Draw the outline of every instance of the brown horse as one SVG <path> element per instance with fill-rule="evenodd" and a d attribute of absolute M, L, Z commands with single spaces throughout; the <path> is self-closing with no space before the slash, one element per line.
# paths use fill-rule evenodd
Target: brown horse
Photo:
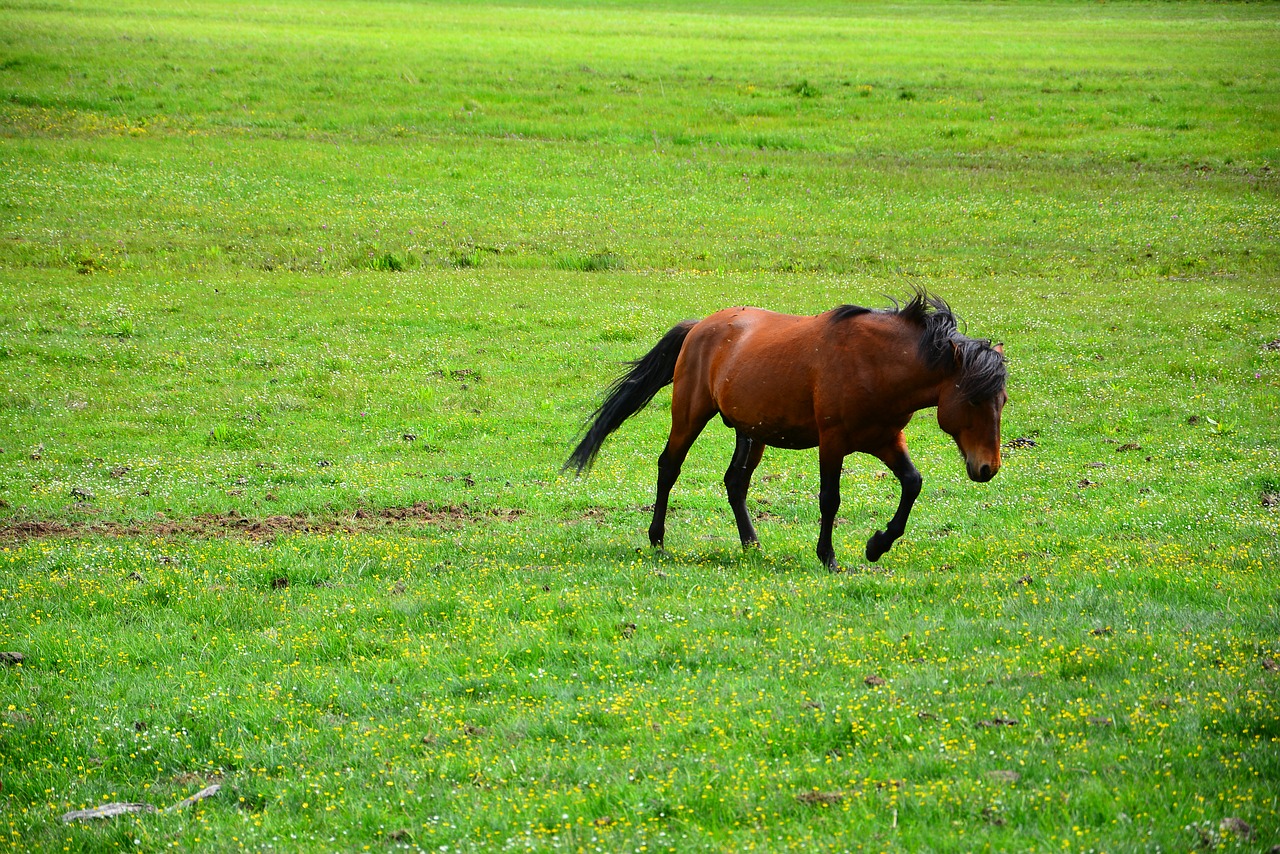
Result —
<path fill-rule="evenodd" d="M 973 481 L 988 482 L 1000 468 L 1000 420 L 1005 401 L 1006 371 L 1002 346 L 966 337 L 957 330 L 956 318 L 944 301 L 919 289 L 907 304 L 880 311 L 846 305 L 812 317 L 784 315 L 753 308 L 728 308 L 699 321 L 686 321 L 673 327 L 652 350 L 612 384 L 603 403 L 588 419 L 589 427 L 564 466 L 581 472 L 591 466 L 604 440 L 663 387 L 674 381 L 671 434 L 658 461 L 657 495 L 648 537 L 656 549 L 663 545 L 668 497 L 691 445 L 715 413 L 737 433 L 736 449 L 724 480 L 743 547 L 759 545 L 745 502 L 751 477 L 766 447 L 819 448 L 821 525 L 816 554 L 829 570 L 837 569 L 831 534 L 840 501 L 839 484 L 844 457 L 854 451 L 875 455 L 897 476 L 903 490 L 897 511 L 884 530 L 873 534 L 866 546 L 866 559 L 876 562 L 904 532 L 911 509 L 921 490 L 922 478 L 909 456 L 902 431 L 917 410 L 937 406 L 939 426 L 956 440 Z"/>

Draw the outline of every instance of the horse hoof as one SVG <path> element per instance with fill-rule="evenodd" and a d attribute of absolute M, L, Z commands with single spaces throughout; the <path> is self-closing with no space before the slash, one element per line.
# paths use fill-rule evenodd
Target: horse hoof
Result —
<path fill-rule="evenodd" d="M 868 541 L 865 554 L 868 562 L 875 563 L 892 547 L 892 541 L 884 542 L 880 534 L 876 534 Z"/>

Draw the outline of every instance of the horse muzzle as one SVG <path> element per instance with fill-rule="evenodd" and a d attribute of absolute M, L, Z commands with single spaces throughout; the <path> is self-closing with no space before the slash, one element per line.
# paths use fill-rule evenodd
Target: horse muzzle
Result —
<path fill-rule="evenodd" d="M 1000 467 L 999 461 L 993 465 L 987 462 L 977 463 L 967 461 L 967 473 L 969 478 L 973 481 L 981 483 L 985 483 L 994 478 Z"/>

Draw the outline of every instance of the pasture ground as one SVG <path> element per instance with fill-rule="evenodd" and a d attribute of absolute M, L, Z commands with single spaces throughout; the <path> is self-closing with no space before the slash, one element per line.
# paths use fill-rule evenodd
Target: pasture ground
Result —
<path fill-rule="evenodd" d="M 1280 842 L 1280 525 L 1280 201 L 1278 197 L 1280 16 L 1272 5 L 711 3 L 273 4 L 68 2 L 0 4 L 0 649 L 0 666 L 0 845 L 16 849 L 535 850 L 1268 850 Z M 817 565 L 816 453 L 768 451 L 751 492 L 763 549 L 743 554 L 719 482 L 733 446 L 727 430 L 709 426 L 676 488 L 665 557 L 650 554 L 643 539 L 667 397 L 623 428 L 582 481 L 559 474 L 580 424 L 612 377 L 676 321 L 742 302 L 800 313 L 906 295 L 916 285 L 946 296 L 976 335 L 1004 341 L 1011 365 L 1005 468 L 991 484 L 975 485 L 927 412 L 908 431 L 926 485 L 906 537 L 875 567 L 859 561 L 864 540 L 893 511 L 897 488 L 872 459 L 849 459 L 836 545 L 845 573 Z M 179 810 L 64 824 L 63 813 L 118 801 L 168 806 L 214 782 L 219 794 Z"/>

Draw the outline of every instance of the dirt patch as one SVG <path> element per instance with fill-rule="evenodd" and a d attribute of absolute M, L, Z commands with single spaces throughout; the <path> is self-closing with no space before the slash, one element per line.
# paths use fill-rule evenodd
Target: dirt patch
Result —
<path fill-rule="evenodd" d="M 391 507 L 378 510 L 366 510 L 362 508 L 355 511 L 352 518 L 358 520 L 380 519 L 386 521 L 418 521 L 436 524 L 467 521 L 480 515 L 479 511 L 472 510 L 464 503 L 460 505 L 449 505 L 441 507 L 423 502 L 419 502 L 407 507 Z"/>
<path fill-rule="evenodd" d="M 206 538 L 237 536 L 258 540 L 299 533 L 359 532 L 382 529 L 424 526 L 448 527 L 495 519 L 509 522 L 524 514 L 524 510 L 496 508 L 484 509 L 470 507 L 466 503 L 442 506 L 419 502 L 409 506 L 372 509 L 359 508 L 349 515 L 280 514 L 263 517 L 245 516 L 234 510 L 219 514 L 202 514 L 182 519 L 161 518 L 127 522 L 27 520 L 0 523 L 0 542 L 99 536 L 115 537 Z"/>
<path fill-rule="evenodd" d="M 0 538 L 21 540 L 49 538 L 74 535 L 75 531 L 73 526 L 58 522 L 37 520 L 17 522 L 7 525 L 0 529 Z"/>

